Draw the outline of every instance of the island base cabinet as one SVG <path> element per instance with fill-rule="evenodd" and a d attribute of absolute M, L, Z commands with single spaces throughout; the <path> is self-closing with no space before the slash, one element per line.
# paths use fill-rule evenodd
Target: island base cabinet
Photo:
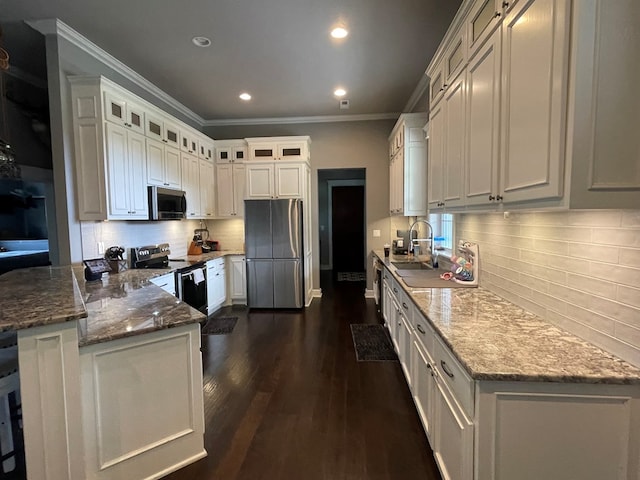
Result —
<path fill-rule="evenodd" d="M 506 383 L 482 382 L 479 388 L 476 436 L 477 455 L 476 480 L 508 479 L 529 480 L 549 479 L 558 480 L 636 480 L 640 477 L 638 427 L 640 420 L 640 400 L 637 395 L 637 386 L 607 385 Z"/>
<path fill-rule="evenodd" d="M 157 479 L 205 456 L 203 399 L 199 325 L 198 323 L 83 347 L 80 351 L 82 410 L 84 440 L 86 479 L 117 479 L 132 478 Z"/>

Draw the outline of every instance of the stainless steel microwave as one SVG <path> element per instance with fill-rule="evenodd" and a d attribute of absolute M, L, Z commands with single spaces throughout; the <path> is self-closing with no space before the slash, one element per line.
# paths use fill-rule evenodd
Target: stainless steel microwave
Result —
<path fill-rule="evenodd" d="M 148 186 L 149 220 L 177 220 L 186 218 L 186 212 L 187 208 L 185 191 L 164 188 L 156 186 Z"/>

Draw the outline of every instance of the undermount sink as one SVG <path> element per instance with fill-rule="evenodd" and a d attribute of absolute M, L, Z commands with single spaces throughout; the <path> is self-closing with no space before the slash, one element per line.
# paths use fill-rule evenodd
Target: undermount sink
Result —
<path fill-rule="evenodd" d="M 390 262 L 393 266 L 400 270 L 431 270 L 434 268 L 430 265 L 422 262 Z"/>

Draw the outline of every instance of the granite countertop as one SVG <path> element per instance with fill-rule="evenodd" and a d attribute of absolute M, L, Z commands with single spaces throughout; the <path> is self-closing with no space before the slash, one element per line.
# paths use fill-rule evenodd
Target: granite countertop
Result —
<path fill-rule="evenodd" d="M 17 330 L 37 326 L 79 320 L 79 345 L 83 346 L 146 333 L 183 324 L 205 321 L 206 316 L 152 283 L 151 278 L 174 272 L 177 268 L 228 255 L 244 255 L 242 251 L 217 251 L 195 256 L 188 256 L 164 269 L 130 269 L 117 274 L 104 274 L 99 282 L 85 282 L 83 272 L 83 266 L 38 267 L 15 270 L 0 276 L 0 288 L 3 293 L 0 303 L 0 331 Z"/>
<path fill-rule="evenodd" d="M 17 330 L 50 324 L 76 320 L 87 317 L 87 313 L 81 292 L 71 267 L 37 267 L 14 270 L 0 276 L 0 331 Z"/>
<path fill-rule="evenodd" d="M 460 289 L 449 288 L 415 289 L 407 287 L 395 271 L 392 261 L 411 261 L 411 257 L 404 256 L 385 258 L 382 250 L 374 252 L 414 302 L 418 309 L 428 320 L 470 375 L 476 380 L 499 381 L 519 381 L 581 383 L 640 384 L 640 369 L 498 296 L 481 287 Z"/>

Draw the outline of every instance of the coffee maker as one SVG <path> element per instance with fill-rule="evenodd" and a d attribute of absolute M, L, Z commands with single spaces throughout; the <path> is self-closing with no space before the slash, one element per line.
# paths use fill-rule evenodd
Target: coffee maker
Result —
<path fill-rule="evenodd" d="M 409 234 L 409 230 L 396 230 L 397 238 L 392 241 L 392 253 L 395 255 L 407 255 L 409 250 L 410 243 Z M 417 238 L 417 233 L 415 230 L 413 233 L 413 239 Z"/>

